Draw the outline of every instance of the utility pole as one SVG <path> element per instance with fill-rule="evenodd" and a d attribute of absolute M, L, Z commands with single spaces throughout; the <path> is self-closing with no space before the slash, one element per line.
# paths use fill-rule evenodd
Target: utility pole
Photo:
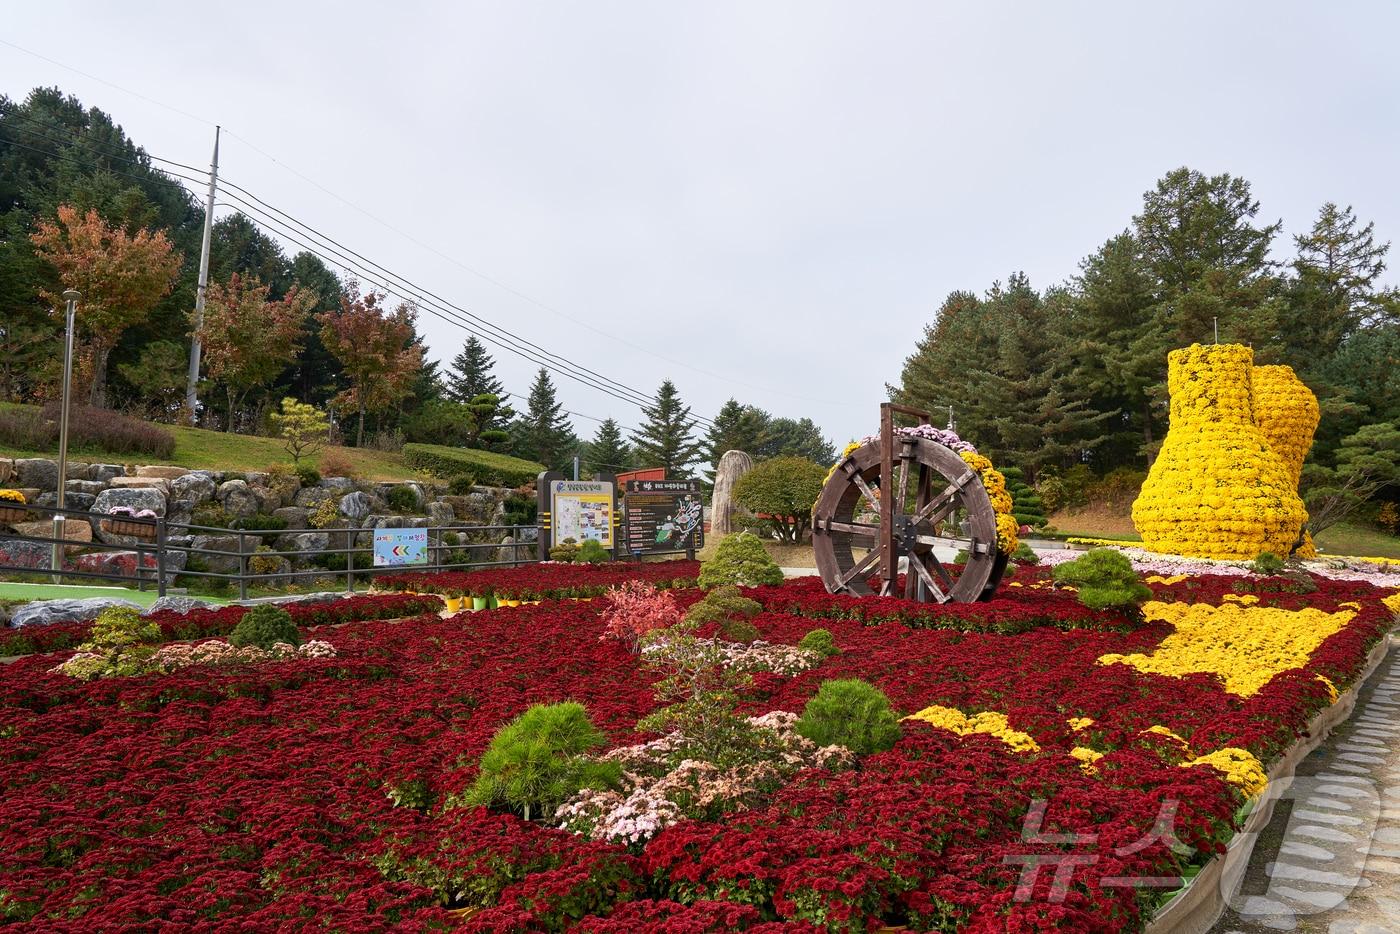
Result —
<path fill-rule="evenodd" d="M 216 126 L 216 133 L 207 198 L 194 315 L 186 398 L 186 404 L 191 422 L 195 420 L 198 404 L 197 393 L 202 349 L 199 331 L 202 327 L 207 285 L 213 217 L 217 184 L 218 158 L 220 127 Z"/>
<path fill-rule="evenodd" d="M 67 456 L 69 436 L 69 421 L 74 347 L 76 306 L 81 297 L 80 291 L 69 289 L 62 294 L 65 304 L 65 346 L 63 362 L 63 381 L 61 394 L 57 497 L 57 507 L 60 511 L 53 515 L 52 536 L 55 540 L 52 546 L 51 569 L 55 572 L 52 579 L 55 584 L 61 583 L 62 562 L 66 546 L 60 543 L 66 540 L 66 516 L 62 511 L 65 507 Z"/>

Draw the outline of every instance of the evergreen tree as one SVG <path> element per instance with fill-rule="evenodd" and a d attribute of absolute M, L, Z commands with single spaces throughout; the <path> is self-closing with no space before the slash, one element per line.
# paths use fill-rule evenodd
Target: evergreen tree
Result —
<path fill-rule="evenodd" d="M 1142 351 L 1163 360 L 1169 348 L 1212 339 L 1217 321 L 1221 341 L 1252 343 L 1265 357 L 1277 330 L 1279 281 L 1268 252 L 1282 222 L 1256 227 L 1253 222 L 1260 208 L 1247 181 L 1225 174 L 1209 177 L 1185 167 L 1168 172 L 1144 198 L 1142 213 L 1134 217 L 1135 232 L 1145 263 L 1156 279 L 1156 305 L 1150 319 L 1142 323 Z"/>
<path fill-rule="evenodd" d="M 719 410 L 706 434 L 704 443 L 706 455 L 713 470 L 723 454 L 730 450 L 739 450 L 756 457 L 764 439 L 769 420 L 767 412 L 752 406 L 743 405 L 731 397 Z"/>
<path fill-rule="evenodd" d="M 761 410 L 756 410 L 766 422 L 762 429 L 761 440 L 753 454 L 756 460 L 764 460 L 781 456 L 798 457 L 821 464 L 829 464 L 835 460 L 835 449 L 833 444 L 823 436 L 820 429 L 810 418 L 794 419 L 783 417 L 771 417 Z"/>
<path fill-rule="evenodd" d="M 578 440 L 557 396 L 556 389 L 546 368 L 541 367 L 531 387 L 526 412 L 513 423 L 510 435 L 514 454 L 541 463 L 550 469 L 564 471 L 571 468 L 572 458 L 578 448 Z"/>
<path fill-rule="evenodd" d="M 696 422 L 692 416 L 690 407 L 683 405 L 675 386 L 670 380 L 664 380 L 652 405 L 643 407 L 646 423 L 631 438 L 639 465 L 646 467 L 664 467 L 669 476 L 682 477 L 688 475 L 687 466 L 700 459 L 705 446 L 694 437 Z"/>
<path fill-rule="evenodd" d="M 632 463 L 632 453 L 624 438 L 620 427 L 614 419 L 608 418 L 601 423 L 593 439 L 587 444 L 584 456 L 587 472 L 591 474 L 605 472 L 617 473 L 631 469 Z"/>
<path fill-rule="evenodd" d="M 1375 242 L 1373 222 L 1360 227 L 1353 209 L 1328 202 L 1322 208 L 1309 233 L 1295 236 L 1297 255 L 1292 265 L 1296 278 L 1290 283 L 1288 309 L 1281 334 L 1290 359 L 1301 361 L 1304 374 L 1316 373 L 1318 366 L 1338 351 L 1344 341 L 1360 329 L 1375 324 L 1387 317 L 1394 305 L 1392 294 L 1377 291 L 1377 281 L 1386 267 L 1385 260 L 1391 244 Z"/>
<path fill-rule="evenodd" d="M 1165 411 L 1155 406 L 1150 390 L 1161 382 L 1166 360 L 1141 351 L 1136 344 L 1156 302 L 1156 280 L 1143 258 L 1140 246 L 1131 232 L 1125 231 L 1112 238 L 1082 262 L 1080 274 L 1075 281 L 1075 329 L 1061 328 L 1067 348 L 1079 361 L 1079 376 L 1091 396 L 1090 407 L 1097 411 L 1116 413 L 1104 429 L 1107 436 L 1099 451 L 1104 463 L 1121 464 L 1136 461 L 1142 448 L 1154 445 L 1165 423 Z"/>
<path fill-rule="evenodd" d="M 493 375 L 494 361 L 483 343 L 474 335 L 469 335 L 461 351 L 452 359 L 446 379 L 448 391 L 452 398 L 460 402 L 468 402 L 478 396 L 485 394 L 494 395 L 503 399 L 508 395 L 501 381 Z"/>

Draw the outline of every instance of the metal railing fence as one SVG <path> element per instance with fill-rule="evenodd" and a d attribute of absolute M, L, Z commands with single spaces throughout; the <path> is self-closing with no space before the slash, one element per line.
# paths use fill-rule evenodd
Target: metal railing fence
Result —
<path fill-rule="evenodd" d="M 17 542 L 35 546 L 31 549 L 12 549 L 8 563 L 0 564 L 0 574 L 34 574 L 61 579 L 115 581 L 143 590 L 152 583 L 163 597 L 175 577 L 221 582 L 238 588 L 240 599 L 248 599 L 248 586 L 287 581 L 344 578 L 347 592 L 354 592 L 356 578 L 409 571 L 469 570 L 491 567 L 512 567 L 538 562 L 537 544 L 528 538 L 541 534 L 539 525 L 489 525 L 403 526 L 427 530 L 427 564 L 375 566 L 373 562 L 373 528 L 235 529 L 170 522 L 161 517 L 103 516 L 69 508 L 14 504 L 12 508 L 23 509 L 32 523 L 47 520 L 55 529 L 46 535 L 25 534 L 0 525 L 0 543 Z M 123 562 L 99 561 L 82 564 L 68 560 L 52 561 L 56 549 L 80 549 L 89 554 L 134 554 L 129 574 Z M 66 539 L 58 534 L 58 517 L 93 525 L 92 542 Z M 326 547 L 278 548 L 277 539 L 302 535 L 326 536 Z M 99 538 L 99 524 L 117 522 L 121 541 L 105 542 Z M 339 566 L 338 555 L 344 557 L 344 567 L 291 567 L 306 557 Z M 290 570 L 259 571 L 268 561 L 282 565 L 283 558 Z M 16 564 L 27 555 L 43 564 Z M 479 552 L 489 552 L 489 560 L 475 560 Z M 503 537 L 513 538 L 514 544 L 501 544 Z M 233 542 L 209 542 L 222 537 Z"/>

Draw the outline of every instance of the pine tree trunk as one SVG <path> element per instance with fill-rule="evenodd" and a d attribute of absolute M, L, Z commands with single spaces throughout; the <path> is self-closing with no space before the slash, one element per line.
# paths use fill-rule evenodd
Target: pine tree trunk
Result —
<path fill-rule="evenodd" d="M 358 426 L 356 440 L 356 447 L 359 448 L 363 447 L 363 441 L 366 413 L 362 403 L 359 408 L 358 417 Z"/>
<path fill-rule="evenodd" d="M 232 388 L 230 387 L 226 389 L 227 401 L 227 414 L 225 432 L 231 434 L 234 430 L 234 422 L 236 406 L 235 394 Z"/>

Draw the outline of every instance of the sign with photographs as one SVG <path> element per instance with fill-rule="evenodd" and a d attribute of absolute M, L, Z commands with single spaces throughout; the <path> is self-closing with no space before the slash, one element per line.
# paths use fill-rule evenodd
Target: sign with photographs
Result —
<path fill-rule="evenodd" d="M 596 541 L 610 551 L 613 547 L 614 484 L 607 481 L 583 481 L 553 480 L 550 486 L 551 545 L 559 545 L 570 539 L 579 544 L 589 540 Z"/>

